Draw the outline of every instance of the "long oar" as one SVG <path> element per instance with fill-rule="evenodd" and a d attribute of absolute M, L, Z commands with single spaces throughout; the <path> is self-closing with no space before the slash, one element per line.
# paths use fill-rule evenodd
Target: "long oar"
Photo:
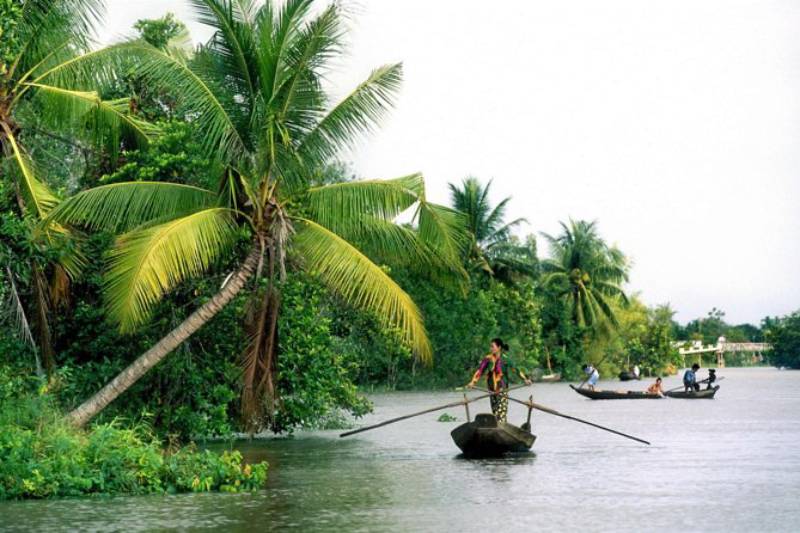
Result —
<path fill-rule="evenodd" d="M 673 392 L 686 387 L 682 385 L 677 387 L 664 392 Z M 707 378 L 696 383 L 700 384 L 708 382 L 709 378 Z M 723 380 L 726 378 L 724 376 L 716 378 L 716 382 L 718 382 Z"/>
<path fill-rule="evenodd" d="M 552 409 L 535 403 L 531 401 L 523 401 L 509 396 L 509 400 L 513 401 L 531 408 L 556 416 L 582 423 L 620 436 L 649 445 L 652 443 L 634 436 L 629 435 L 610 428 L 605 427 L 588 421 L 564 414 Z M 490 392 L 486 390 L 477 388 L 475 389 L 484 392 Z M 497 393 L 489 393 L 493 395 Z"/>
<path fill-rule="evenodd" d="M 340 434 L 339 437 L 344 437 L 384 426 L 414 417 L 429 413 L 448 408 L 462 406 L 466 404 L 493 396 L 495 393 L 490 393 L 470 399 L 462 400 L 410 414 L 391 419 L 372 425 L 363 427 Z M 508 390 L 515 390 L 529 385 L 522 384 L 509 388 Z"/>

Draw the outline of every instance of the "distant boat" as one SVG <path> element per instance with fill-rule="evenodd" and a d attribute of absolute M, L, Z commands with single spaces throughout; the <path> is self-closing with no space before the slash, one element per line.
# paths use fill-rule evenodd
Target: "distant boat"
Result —
<path fill-rule="evenodd" d="M 547 369 L 548 373 L 543 375 L 539 375 L 532 378 L 532 382 L 541 382 L 546 383 L 559 382 L 561 379 L 561 373 L 554 373 L 552 370 L 551 362 L 549 354 L 549 350 L 545 349 Z"/>
<path fill-rule="evenodd" d="M 597 390 L 593 390 L 582 388 L 577 388 L 573 385 L 569 385 L 577 393 L 593 400 L 604 400 L 627 399 L 662 399 L 663 396 L 642 391 L 619 391 Z"/>
<path fill-rule="evenodd" d="M 619 375 L 619 379 L 622 381 L 639 380 L 641 379 L 641 376 L 637 376 L 631 372 L 627 371 L 622 371 Z"/>
<path fill-rule="evenodd" d="M 495 457 L 510 453 L 528 452 L 535 441 L 536 436 L 532 434 L 526 423 L 522 428 L 506 422 L 498 421 L 493 414 L 478 414 L 473 421 L 467 422 L 454 429 L 450 434 L 453 440 L 465 456 L 472 458 L 485 457 Z"/>
<path fill-rule="evenodd" d="M 671 391 L 665 392 L 665 395 L 671 398 L 684 399 L 713 399 L 720 386 L 716 385 L 711 389 L 706 389 L 698 391 Z"/>

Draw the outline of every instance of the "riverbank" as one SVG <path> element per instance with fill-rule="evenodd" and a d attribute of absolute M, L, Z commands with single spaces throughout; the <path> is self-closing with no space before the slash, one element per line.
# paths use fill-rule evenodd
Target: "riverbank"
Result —
<path fill-rule="evenodd" d="M 237 492 L 258 490 L 263 487 L 267 476 L 267 463 L 262 461 L 244 463 L 238 450 L 224 451 L 199 450 L 193 445 L 180 448 L 165 445 L 143 424 L 124 424 L 119 420 L 85 429 L 74 428 L 45 394 L 5 398 L 0 406 L 0 500 L 56 498 L 93 495 L 170 494 L 185 492 Z"/>

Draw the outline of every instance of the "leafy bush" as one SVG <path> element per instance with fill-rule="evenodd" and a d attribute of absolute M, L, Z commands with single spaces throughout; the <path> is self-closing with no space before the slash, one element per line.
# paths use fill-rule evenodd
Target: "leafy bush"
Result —
<path fill-rule="evenodd" d="M 4 401 L 0 410 L 0 499 L 42 498 L 99 494 L 129 494 L 218 491 L 233 492 L 256 490 L 264 485 L 266 478 L 267 463 L 243 464 L 241 455 L 237 451 L 218 454 L 189 447 L 170 453 L 164 452 L 160 441 L 142 425 L 124 429 L 118 422 L 100 424 L 87 431 L 79 430 L 68 424 L 54 407 L 48 395 L 27 395 Z"/>
<path fill-rule="evenodd" d="M 310 276 L 298 273 L 293 275 L 282 285 L 282 309 L 279 321 L 280 346 L 278 360 L 280 401 L 277 416 L 271 429 L 278 432 L 288 430 L 294 427 L 318 427 L 322 424 L 331 427 L 338 411 L 345 410 L 358 417 L 370 412 L 371 404 L 359 394 L 355 384 L 356 370 L 351 358 L 337 349 L 331 330 L 331 302 L 322 286 Z"/>

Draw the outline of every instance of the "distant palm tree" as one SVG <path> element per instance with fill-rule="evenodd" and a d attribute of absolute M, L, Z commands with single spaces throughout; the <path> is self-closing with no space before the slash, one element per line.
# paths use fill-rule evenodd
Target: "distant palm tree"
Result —
<path fill-rule="evenodd" d="M 181 95 L 208 147 L 227 166 L 218 191 L 170 183 L 140 182 L 118 183 L 84 191 L 58 205 L 51 217 L 61 223 L 122 232 L 111 253 L 105 285 L 109 316 L 127 332 L 146 321 L 155 303 L 184 280 L 203 274 L 244 238 L 248 254 L 220 291 L 70 415 L 78 425 L 88 421 L 214 316 L 244 288 L 250 277 L 265 281 L 256 285 L 249 308 L 249 344 L 243 358 L 244 378 L 242 408 L 247 424 L 258 427 L 271 414 L 276 384 L 277 325 L 281 302 L 280 285 L 289 262 L 316 275 L 347 302 L 375 312 L 385 324 L 397 327 L 421 360 L 431 359 L 431 349 L 419 310 L 413 301 L 374 260 L 394 260 L 464 276 L 460 261 L 467 242 L 459 213 L 428 202 L 420 174 L 389 180 L 348 181 L 316 186 L 317 171 L 366 132 L 373 129 L 393 102 L 401 81 L 401 64 L 378 67 L 341 102 L 331 105 L 322 84 L 330 62 L 340 57 L 343 37 L 342 15 L 336 2 L 312 17 L 310 0 L 269 1 L 261 6 L 250 0 L 195 0 L 193 4 L 201 21 L 217 30 L 209 43 L 199 49 L 191 64 L 142 42 L 125 43 L 95 54 L 100 65 L 135 56 L 140 75 Z M 415 229 L 394 223 L 397 215 L 413 208 Z M 93 60 L 87 58 L 79 68 L 90 68 Z"/>
<path fill-rule="evenodd" d="M 4 32 L 0 37 L 0 167 L 3 180 L 8 179 L 15 196 L 15 212 L 28 225 L 27 242 L 41 257 L 25 267 L 30 274 L 29 289 L 30 301 L 19 295 L 17 277 L 11 267 L 4 268 L 16 307 L 23 336 L 34 351 L 39 369 L 43 365 L 49 373 L 54 366 L 50 321 L 53 307 L 65 298 L 71 279 L 77 276 L 83 261 L 77 249 L 69 243 L 69 234 L 62 227 L 52 224 L 37 226 L 60 200 L 48 183 L 48 163 L 34 157 L 36 142 L 45 138 L 86 152 L 88 146 L 101 146 L 113 152 L 118 151 L 123 138 L 131 144 L 146 142 L 153 129 L 128 114 L 128 100 L 103 101 L 93 89 L 75 90 L 79 77 L 65 77 L 56 74 L 89 50 L 89 35 L 102 10 L 101 0 L 17 0 L 4 3 Z M 76 136 L 85 133 L 91 134 L 80 142 Z"/>
<path fill-rule="evenodd" d="M 527 221 L 523 217 L 505 223 L 505 212 L 511 197 L 506 197 L 493 208 L 488 200 L 492 181 L 483 186 L 476 177 L 466 177 L 460 185 L 449 184 L 451 195 L 451 206 L 465 215 L 466 225 L 473 238 L 473 242 L 469 252 L 470 258 L 486 271 L 494 273 L 498 268 L 506 271 L 526 268 L 525 258 L 526 252 L 525 248 L 511 241 L 511 229 Z"/>
<path fill-rule="evenodd" d="M 545 273 L 544 286 L 553 291 L 556 296 L 564 298 L 568 303 L 572 318 L 576 325 L 593 329 L 602 326 L 604 319 L 613 325 L 617 325 L 617 320 L 608 298 L 618 298 L 627 303 L 627 298 L 620 285 L 628 280 L 628 263 L 621 251 L 614 247 L 609 247 L 598 235 L 595 222 L 569 220 L 569 224 L 561 223 L 562 233 L 555 237 L 544 234 L 550 245 L 550 258 L 542 261 L 542 269 Z"/>

